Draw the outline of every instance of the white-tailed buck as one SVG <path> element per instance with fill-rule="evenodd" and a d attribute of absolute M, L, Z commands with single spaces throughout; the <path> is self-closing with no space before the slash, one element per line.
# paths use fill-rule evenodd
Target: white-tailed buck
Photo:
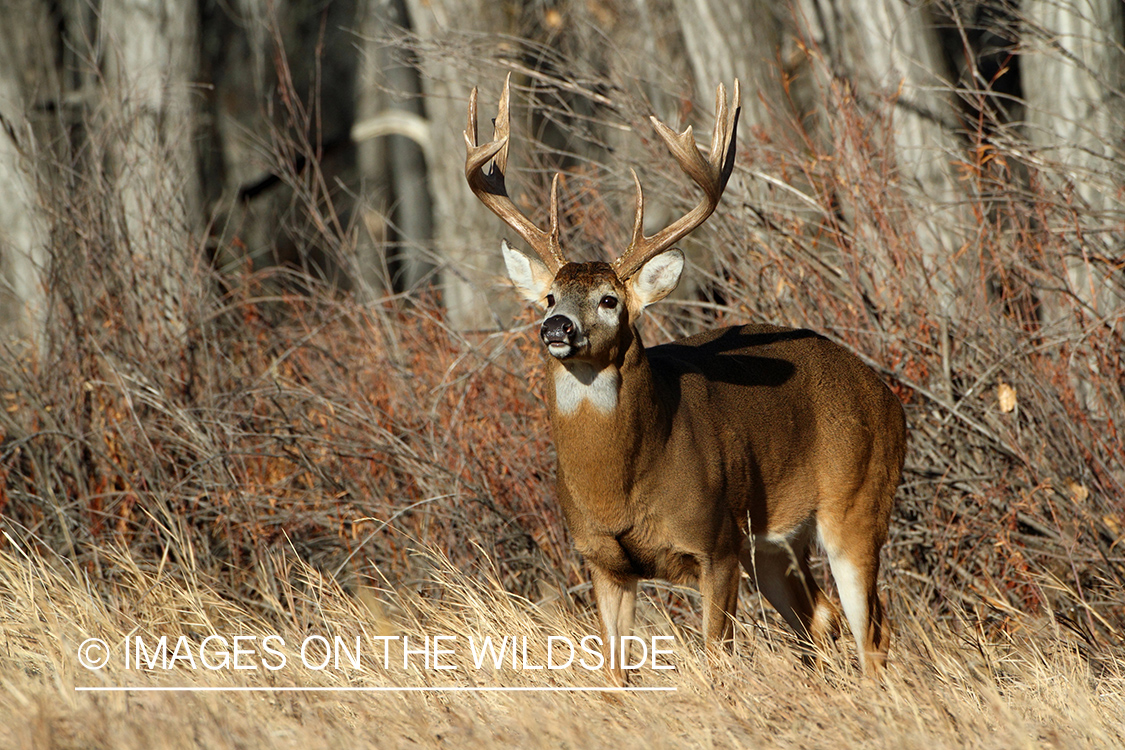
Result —
<path fill-rule="evenodd" d="M 666 297 L 677 285 L 685 260 L 680 251 L 668 248 L 706 220 L 716 207 L 733 168 L 740 93 L 737 81 L 729 109 L 723 85 L 718 86 L 715 126 L 708 158 L 699 152 L 690 127 L 679 135 L 652 117 L 657 132 L 684 171 L 705 193 L 698 206 L 653 236 L 643 235 L 643 197 L 638 180 L 632 240 L 615 262 L 567 263 L 559 243 L 557 176 L 551 190 L 549 230 L 538 229 L 507 196 L 505 181 L 509 142 L 509 84 L 504 87 L 492 141 L 478 146 L 475 88 L 468 110 L 466 178 L 477 197 L 517 232 L 538 255 L 538 260 L 501 244 L 508 273 L 522 295 L 546 311 L 540 331 L 548 368 L 547 395 L 557 458 L 557 494 L 575 544 L 589 566 L 606 638 L 630 634 L 639 578 L 698 583 L 702 595 L 704 641 L 710 646 L 731 641 L 742 566 L 806 645 L 819 646 L 838 632 L 838 611 L 817 585 L 808 562 L 814 536 L 823 544 L 864 671 L 876 673 L 886 659 L 890 630 L 876 589 L 879 560 L 904 459 L 906 432 L 902 404 L 873 371 L 846 349 L 810 331 L 759 325 L 720 328 L 647 350 L 635 325 L 645 307 Z"/>

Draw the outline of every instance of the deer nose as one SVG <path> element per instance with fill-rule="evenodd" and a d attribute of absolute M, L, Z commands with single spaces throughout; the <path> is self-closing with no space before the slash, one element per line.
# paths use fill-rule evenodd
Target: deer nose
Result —
<path fill-rule="evenodd" d="M 542 323 L 540 334 L 545 344 L 558 343 L 571 343 L 576 330 L 576 324 L 568 316 L 559 314 L 549 317 Z"/>

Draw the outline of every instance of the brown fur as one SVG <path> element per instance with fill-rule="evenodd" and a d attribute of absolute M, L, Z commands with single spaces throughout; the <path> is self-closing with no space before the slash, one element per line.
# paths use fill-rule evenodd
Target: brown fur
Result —
<path fill-rule="evenodd" d="M 628 634 L 637 579 L 648 578 L 699 584 L 703 596 L 705 640 L 711 645 L 730 641 L 737 600 L 740 561 L 771 601 L 810 646 L 835 635 L 837 611 L 819 589 L 808 568 L 808 548 L 816 530 L 832 555 L 844 558 L 854 569 L 866 601 L 865 632 L 856 634 L 862 664 L 871 672 L 884 662 L 888 644 L 888 628 L 874 586 L 905 450 L 905 420 L 900 402 L 869 368 L 845 349 L 811 332 L 759 325 L 718 329 L 646 350 L 631 319 L 639 313 L 628 284 L 619 280 L 607 264 L 568 264 L 558 272 L 550 292 L 576 310 L 589 342 L 586 349 L 563 361 L 548 355 L 548 398 L 558 459 L 557 494 L 577 548 L 589 564 L 607 636 Z M 586 401 L 568 415 L 557 409 L 554 377 L 560 368 L 614 369 L 618 376 L 617 407 L 607 414 Z M 608 289 L 623 301 L 618 325 L 607 324 L 596 314 L 598 301 Z"/>
<path fill-rule="evenodd" d="M 505 184 L 509 139 L 509 80 L 500 99 L 493 141 L 477 146 L 476 89 L 471 93 L 466 133 L 466 177 L 474 193 L 532 247 L 540 261 L 502 246 L 509 274 L 526 299 L 549 308 L 540 333 L 548 352 L 548 396 L 558 459 L 558 496 L 577 547 L 589 565 L 606 638 L 630 634 L 638 579 L 654 577 L 699 584 L 703 600 L 705 639 L 709 646 L 730 641 L 742 566 L 757 579 L 761 591 L 810 647 L 835 635 L 839 615 L 811 575 L 807 558 L 814 535 L 824 543 L 864 668 L 874 671 L 883 663 L 890 638 L 876 588 L 879 558 L 905 453 L 905 421 L 901 405 L 870 369 L 844 349 L 808 331 L 759 326 L 720 329 L 646 351 L 633 324 L 644 308 L 669 294 L 683 269 L 683 255 L 670 246 L 705 221 L 717 205 L 733 168 L 741 88 L 735 80 L 730 108 L 723 85 L 717 87 L 714 131 L 707 159 L 701 156 L 690 127 L 678 134 L 653 118 L 657 133 L 685 173 L 705 192 L 697 206 L 652 236 L 644 236 L 644 201 L 638 180 L 632 242 L 614 263 L 567 263 L 559 241 L 558 176 L 552 184 L 549 230 L 538 229 L 508 197 Z"/>

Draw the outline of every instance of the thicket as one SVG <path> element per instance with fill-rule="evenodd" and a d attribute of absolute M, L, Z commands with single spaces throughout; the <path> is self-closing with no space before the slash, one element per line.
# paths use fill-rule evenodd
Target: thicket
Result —
<path fill-rule="evenodd" d="M 50 228 L 49 317 L 39 354 L 9 348 L 0 353 L 0 542 L 66 557 L 106 587 L 122 574 L 108 550 L 126 548 L 137 563 L 175 575 L 206 579 L 217 592 L 272 617 L 282 614 L 294 556 L 350 587 L 362 583 L 430 592 L 432 576 L 420 547 L 438 547 L 464 571 L 495 570 L 506 590 L 537 599 L 554 592 L 586 602 L 585 573 L 568 540 L 553 493 L 553 462 L 532 312 L 501 332 L 459 332 L 446 325 L 439 290 L 367 301 L 320 278 L 308 263 L 222 271 L 207 258 L 238 256 L 238 237 L 199 237 L 172 319 L 153 310 L 143 289 L 168 272 L 133 252 L 114 219 L 123 210 L 108 178 L 90 167 L 85 149 L 43 149 L 40 168 L 67 178 L 44 181 Z M 846 344 L 879 372 L 907 406 L 911 444 L 885 559 L 884 587 L 894 614 L 896 601 L 922 602 L 936 615 L 1008 630 L 1047 616 L 1073 630 L 1092 655 L 1122 647 L 1125 624 L 1125 325 L 1122 309 L 1099 310 L 1071 280 L 1074 263 L 1123 296 L 1120 254 L 1125 215 L 1088 210 L 1065 167 L 1036 154 L 1016 129 L 988 120 L 986 102 L 965 109 L 982 115 L 961 125 L 972 148 L 951 156 L 965 189 L 955 210 L 902 184 L 895 166 L 892 107 L 865 107 L 840 86 L 826 84 L 816 89 L 815 117 L 795 117 L 784 134 L 741 130 L 736 174 L 718 211 L 690 247 L 698 282 L 691 294 L 661 305 L 644 325 L 651 345 L 712 325 L 758 320 L 812 328 Z M 308 252 L 328 253 L 341 268 L 351 267 L 358 228 L 334 221 L 333 188 L 321 177 L 303 117 L 282 118 L 263 157 L 296 194 L 292 234 Z M 628 235 L 609 206 L 628 195 L 625 165 L 579 161 L 567 173 L 564 223 L 571 241 L 595 248 Z M 615 97 L 590 106 L 598 121 L 640 137 L 652 150 L 643 170 L 646 188 L 681 208 L 697 198 L 648 134 L 646 102 L 621 80 L 598 82 Z M 949 222 L 963 243 L 950 248 L 957 298 L 950 308 L 921 249 L 919 226 L 928 221 Z M 513 145 L 514 178 L 543 215 L 544 183 L 538 145 L 530 137 Z M 541 74 L 534 80 L 540 103 L 566 81 Z M 657 588 L 657 596 L 684 603 L 682 592 Z M 104 136 L 91 121 L 86 144 Z M 516 99 L 527 94 L 527 79 L 517 79 Z M 1112 174 L 1102 186 L 1119 198 Z M 707 118 L 691 114 L 701 133 Z"/>

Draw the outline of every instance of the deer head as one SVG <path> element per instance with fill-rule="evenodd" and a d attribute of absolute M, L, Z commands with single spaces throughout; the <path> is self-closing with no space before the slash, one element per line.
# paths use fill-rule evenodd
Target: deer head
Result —
<path fill-rule="evenodd" d="M 662 299 L 675 289 L 684 266 L 684 256 L 671 247 L 713 214 L 733 170 L 740 90 L 736 79 L 732 106 L 728 107 L 725 87 L 719 84 L 716 95 L 716 121 L 708 157 L 704 158 L 698 149 L 690 126 L 680 134 L 653 117 L 652 124 L 682 169 L 704 192 L 703 198 L 692 210 L 652 236 L 644 236 L 644 192 L 634 170 L 633 176 L 636 187 L 635 214 L 631 242 L 614 262 L 568 263 L 560 243 L 557 174 L 552 182 L 548 230 L 535 226 L 508 196 L 505 180 L 510 140 L 510 74 L 501 95 L 493 140 L 478 146 L 477 125 L 477 89 L 472 90 L 468 112 L 466 174 L 469 185 L 481 201 L 519 234 L 539 258 L 530 257 L 502 243 L 502 250 L 509 275 L 523 297 L 546 311 L 540 335 L 550 355 L 558 359 L 599 364 L 612 359 L 625 332 L 647 306 Z"/>

